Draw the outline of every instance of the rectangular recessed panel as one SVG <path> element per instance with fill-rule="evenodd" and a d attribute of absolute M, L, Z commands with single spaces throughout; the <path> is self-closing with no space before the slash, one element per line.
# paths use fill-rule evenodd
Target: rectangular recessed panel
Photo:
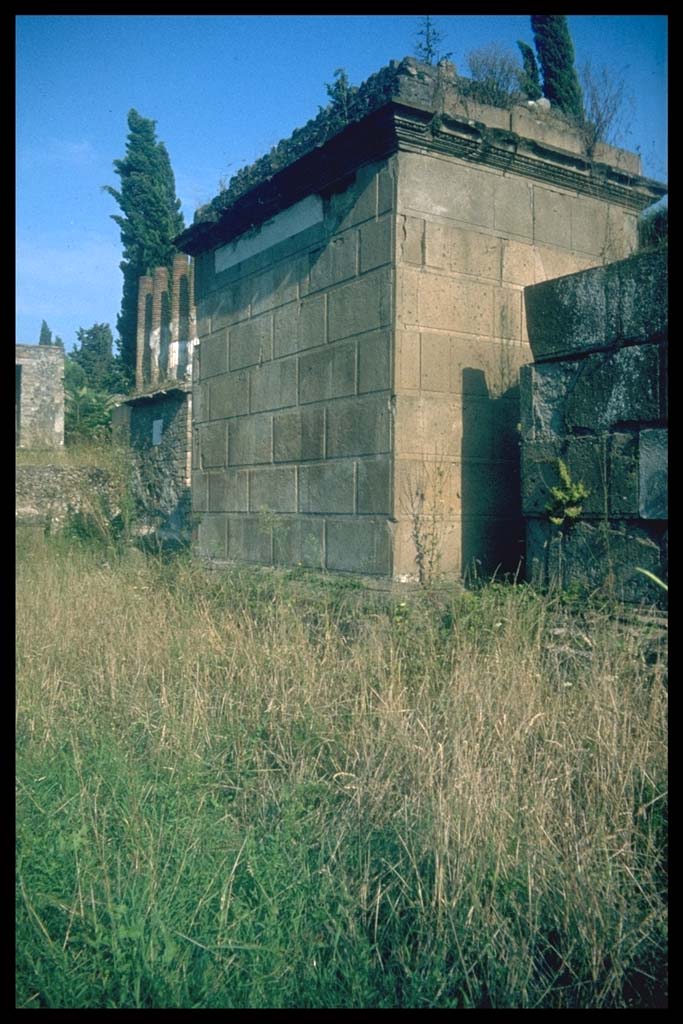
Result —
<path fill-rule="evenodd" d="M 215 251 L 215 272 L 220 273 L 251 257 L 260 253 L 280 242 L 302 232 L 317 223 L 323 221 L 323 206 L 321 198 L 316 195 L 312 195 L 288 208 L 260 226 L 245 233 L 226 245 Z"/>

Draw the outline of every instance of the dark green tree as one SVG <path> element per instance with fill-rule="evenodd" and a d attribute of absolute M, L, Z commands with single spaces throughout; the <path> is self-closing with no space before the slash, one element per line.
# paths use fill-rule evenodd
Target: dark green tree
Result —
<path fill-rule="evenodd" d="M 574 65 L 574 51 L 566 16 L 562 15 L 531 15 L 531 25 L 534 35 L 534 40 L 543 78 L 543 94 L 566 115 L 583 121 L 583 104 L 581 88 Z"/>
<path fill-rule="evenodd" d="M 39 345 L 46 346 L 52 346 L 52 333 L 45 320 L 42 320 L 39 341 Z"/>
<path fill-rule="evenodd" d="M 123 275 L 123 291 L 121 311 L 117 319 L 118 343 L 121 365 L 129 386 L 133 384 L 135 374 L 138 278 L 160 265 L 170 268 L 176 251 L 172 241 L 184 228 L 184 222 L 175 190 L 175 181 L 166 147 L 156 137 L 156 122 L 141 116 L 134 108 L 128 114 L 128 132 L 125 158 L 114 161 L 114 168 L 121 181 L 120 190 L 105 185 L 105 189 L 116 201 L 123 213 L 111 216 L 120 227 L 124 258 L 120 265 Z"/>
<path fill-rule="evenodd" d="M 118 393 L 125 389 L 125 381 L 122 377 L 120 365 L 113 352 L 113 339 L 110 325 L 105 323 L 100 324 L 96 323 L 89 329 L 80 328 L 77 333 L 77 344 L 70 354 L 70 360 L 84 372 L 81 384 L 94 390 L 109 393 Z"/>
<path fill-rule="evenodd" d="M 523 69 L 519 76 L 519 83 L 522 90 L 527 96 L 529 100 L 538 100 L 542 95 L 542 91 L 541 87 L 538 67 L 533 49 L 526 43 L 522 41 L 517 41 L 517 45 L 521 52 L 523 63 Z"/>
<path fill-rule="evenodd" d="M 64 343 L 61 337 L 59 336 L 55 336 L 53 344 L 58 347 L 64 349 Z"/>

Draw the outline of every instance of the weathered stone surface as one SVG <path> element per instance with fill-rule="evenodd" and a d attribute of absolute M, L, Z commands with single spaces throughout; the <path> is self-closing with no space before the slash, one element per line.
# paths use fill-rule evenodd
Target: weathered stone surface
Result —
<path fill-rule="evenodd" d="M 639 450 L 640 458 L 640 472 L 639 487 L 640 499 L 639 508 L 640 516 L 646 520 L 664 520 L 668 518 L 668 430 L 660 429 L 645 429 L 640 432 Z"/>
<path fill-rule="evenodd" d="M 391 335 L 389 331 L 377 331 L 358 337 L 358 393 L 362 394 L 391 388 Z"/>
<path fill-rule="evenodd" d="M 210 377 L 226 373 L 228 368 L 228 351 L 227 332 L 223 330 L 202 339 L 199 352 L 200 356 L 201 375 L 204 380 Z"/>
<path fill-rule="evenodd" d="M 329 405 L 327 413 L 327 457 L 354 456 L 386 453 L 390 451 L 390 415 L 389 404 L 386 398 L 372 395 L 359 398 L 334 402 Z"/>
<path fill-rule="evenodd" d="M 205 558 L 226 559 L 228 547 L 228 520 L 226 515 L 209 513 L 203 515 L 198 527 L 198 538 L 200 554 Z"/>
<path fill-rule="evenodd" d="M 413 211 L 436 217 L 448 217 L 461 223 L 493 228 L 495 175 L 463 164 L 458 165 L 458 173 L 454 175 L 452 162 L 445 160 L 436 160 L 426 155 L 407 153 L 401 155 L 400 173 L 398 179 L 398 199 L 397 212 L 409 215 Z"/>
<path fill-rule="evenodd" d="M 496 179 L 494 190 L 494 227 L 496 231 L 526 239 L 532 240 L 534 233 L 534 188 L 531 182 L 512 176 L 506 175 Z"/>
<path fill-rule="evenodd" d="M 425 265 L 455 273 L 469 275 L 499 282 L 501 278 L 501 240 L 494 235 L 456 227 L 437 221 L 428 221 L 425 226 Z"/>
<path fill-rule="evenodd" d="M 267 511 L 278 512 L 296 512 L 297 508 L 296 483 L 296 467 L 268 467 L 261 469 L 253 469 L 249 471 L 250 481 L 249 491 L 250 497 L 250 511 L 255 512 Z"/>
<path fill-rule="evenodd" d="M 523 443 L 521 451 L 522 513 L 527 516 L 545 515 L 547 506 L 551 503 L 551 489 L 559 485 L 558 460 L 562 455 L 562 445 L 559 439 L 546 438 L 542 440 L 530 440 Z"/>
<path fill-rule="evenodd" d="M 609 438 L 609 465 L 608 482 L 609 496 L 608 506 L 610 516 L 620 517 L 624 516 L 636 518 L 639 513 L 639 449 L 637 433 L 612 433 Z"/>
<path fill-rule="evenodd" d="M 297 364 L 294 358 L 281 359 L 252 368 L 250 372 L 250 412 L 255 413 L 295 405 L 297 398 Z"/>
<path fill-rule="evenodd" d="M 260 415 L 236 419 L 230 426 L 229 465 L 233 466 L 242 465 L 252 465 L 271 462 L 272 456 L 272 417 Z"/>
<path fill-rule="evenodd" d="M 355 277 L 358 271 L 358 232 L 355 228 L 332 237 L 327 245 L 313 251 L 309 258 L 309 278 L 308 285 L 310 292 L 317 292 Z"/>
<path fill-rule="evenodd" d="M 305 299 L 300 302 L 290 304 L 275 311 L 274 320 L 273 354 L 275 358 L 316 347 L 326 342 L 326 314 L 325 295 Z"/>
<path fill-rule="evenodd" d="M 228 436 L 228 424 L 224 421 L 217 421 L 206 424 L 202 424 L 199 428 L 199 436 L 201 459 L 201 468 L 206 469 L 227 466 Z"/>
<path fill-rule="evenodd" d="M 64 445 L 64 350 L 57 346 L 35 345 L 15 345 L 15 412 L 16 446 L 20 448 L 57 448 Z"/>
<path fill-rule="evenodd" d="M 208 382 L 210 418 L 214 420 L 244 415 L 249 412 L 249 375 L 247 371 L 223 374 L 213 378 Z M 203 380 L 194 393 L 202 389 L 204 385 Z M 209 419 L 205 413 L 201 418 Z"/>
<path fill-rule="evenodd" d="M 272 563 L 273 527 L 270 518 L 264 514 L 257 515 L 231 516 L 229 520 L 229 535 L 228 553 L 230 560 L 262 564 L 268 564 Z"/>
<path fill-rule="evenodd" d="M 275 564 L 292 565 L 301 565 L 312 568 L 324 569 L 324 519 L 315 517 L 297 518 L 283 516 L 279 518 L 273 529 L 273 559 Z"/>
<path fill-rule="evenodd" d="M 392 571 L 392 540 L 389 525 L 385 520 L 368 519 L 327 519 L 326 524 L 326 568 L 329 570 L 381 576 L 390 575 Z"/>
<path fill-rule="evenodd" d="M 231 328 L 229 335 L 229 367 L 231 371 L 245 367 L 255 365 L 272 358 L 272 345 L 273 317 L 269 314 Z"/>
<path fill-rule="evenodd" d="M 334 341 L 373 330 L 388 324 L 390 312 L 390 289 L 387 271 L 377 270 L 330 292 L 328 299 L 329 340 Z"/>
<path fill-rule="evenodd" d="M 249 503 L 248 496 L 249 492 L 248 471 L 242 470 L 225 469 L 221 472 L 213 472 L 208 475 L 208 510 L 212 512 L 244 512 L 249 511 Z"/>
<path fill-rule="evenodd" d="M 71 514 L 92 511 L 111 520 L 120 514 L 123 495 L 120 485 L 107 471 L 96 467 L 73 467 L 54 465 L 16 465 L 15 470 L 15 520 L 17 525 L 27 525 L 39 527 L 54 532 L 63 528 Z"/>
<path fill-rule="evenodd" d="M 538 186 L 533 187 L 533 208 L 534 212 L 533 237 L 534 242 L 546 243 L 559 246 L 570 247 L 571 232 L 571 200 L 565 194 Z"/>
<path fill-rule="evenodd" d="M 525 291 L 526 313 L 530 342 L 536 361 L 610 346 L 618 342 L 656 340 L 666 332 L 668 321 L 668 298 L 666 264 L 666 253 L 644 253 L 630 259 L 556 280 L 543 282 Z"/>
<path fill-rule="evenodd" d="M 299 357 L 299 402 L 303 404 L 341 397 L 354 394 L 356 389 L 356 351 L 355 342 L 340 344 Z"/>
<path fill-rule="evenodd" d="M 273 420 L 273 461 L 277 463 L 284 462 L 300 462 L 323 459 L 325 440 L 325 409 L 321 407 L 311 407 L 274 415 Z"/>
<path fill-rule="evenodd" d="M 392 515 L 391 463 L 389 457 L 378 459 L 363 459 L 357 463 L 357 510 L 358 514 Z"/>
<path fill-rule="evenodd" d="M 389 215 L 379 220 L 370 221 L 360 227 L 360 272 L 364 273 L 388 263 L 392 257 L 392 219 Z"/>
<path fill-rule="evenodd" d="M 611 428 L 625 422 L 658 420 L 659 416 L 659 362 L 657 349 L 653 346 L 636 346 L 613 353 L 589 355 L 580 365 L 574 377 L 571 393 L 566 396 L 563 413 L 568 433 L 583 428 L 597 432 Z"/>
<path fill-rule="evenodd" d="M 330 462 L 301 466 L 299 470 L 299 511 L 306 513 L 355 513 L 355 465 L 350 459 Z"/>

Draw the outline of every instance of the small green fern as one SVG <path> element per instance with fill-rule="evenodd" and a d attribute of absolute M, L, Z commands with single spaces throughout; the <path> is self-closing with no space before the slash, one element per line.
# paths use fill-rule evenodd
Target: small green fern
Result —
<path fill-rule="evenodd" d="M 550 488 L 551 502 L 546 505 L 549 521 L 553 524 L 566 531 L 573 527 L 583 513 L 583 502 L 588 496 L 589 492 L 583 482 L 572 480 L 568 467 L 562 459 L 557 459 L 557 468 L 561 483 L 557 486 Z"/>

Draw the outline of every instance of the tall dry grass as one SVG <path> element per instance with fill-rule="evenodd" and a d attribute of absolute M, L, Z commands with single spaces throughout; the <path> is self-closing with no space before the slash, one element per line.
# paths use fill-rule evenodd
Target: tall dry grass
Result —
<path fill-rule="evenodd" d="M 642 635 L 597 608 L 578 613 L 523 586 L 496 585 L 434 598 L 381 599 L 338 582 L 245 571 L 208 576 L 182 557 L 168 562 L 53 541 L 19 549 L 17 595 L 18 1005 L 57 1007 L 627 1007 L 664 1005 L 666 986 L 666 688 L 662 659 Z"/>

